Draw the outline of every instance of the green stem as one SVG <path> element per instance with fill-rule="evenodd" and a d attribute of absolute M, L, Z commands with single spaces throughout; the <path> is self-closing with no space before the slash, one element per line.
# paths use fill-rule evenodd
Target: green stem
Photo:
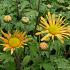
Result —
<path fill-rule="evenodd" d="M 36 20 L 36 26 L 35 24 L 34 34 L 35 34 L 37 26 L 39 21 L 40 11 L 39 11 L 41 0 L 38 0 L 38 5 L 37 9 L 38 13 L 38 16 Z"/>
<path fill-rule="evenodd" d="M 50 59 L 50 45 L 49 47 L 49 61 Z"/>
<path fill-rule="evenodd" d="M 50 52 L 51 40 L 49 42 L 49 50 L 48 48 L 49 56 L 49 61 L 50 59 Z"/>
<path fill-rule="evenodd" d="M 40 34 L 39 36 L 39 45 L 40 43 Z"/>
<path fill-rule="evenodd" d="M 38 5 L 37 10 L 39 13 L 39 11 L 41 0 L 38 0 Z"/>
<path fill-rule="evenodd" d="M 17 20 L 21 19 L 20 18 L 19 6 L 19 2 L 21 1 L 17 0 L 16 1 L 16 8 L 17 16 Z"/>
<path fill-rule="evenodd" d="M 16 70 L 21 70 L 21 60 L 19 55 L 15 52 L 14 53 L 14 61 L 16 65 Z"/>
<path fill-rule="evenodd" d="M 30 6 L 31 9 L 31 0 L 29 0 Z"/>

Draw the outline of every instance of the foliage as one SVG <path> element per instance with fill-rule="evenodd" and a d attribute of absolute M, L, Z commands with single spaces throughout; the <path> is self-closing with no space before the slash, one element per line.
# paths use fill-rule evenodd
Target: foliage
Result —
<path fill-rule="evenodd" d="M 3 47 L 4 46 L 0 45 L 0 70 L 70 70 L 70 39 L 65 39 L 65 44 L 61 44 L 58 40 L 56 40 L 53 42 L 51 42 L 50 48 L 50 52 L 47 51 L 49 50 L 42 50 L 39 48 L 40 40 L 40 36 L 35 36 L 35 32 L 38 30 L 36 29 L 39 22 L 40 15 L 41 16 L 45 16 L 49 10 L 51 13 L 55 13 L 57 15 L 62 16 L 67 19 L 66 20 L 65 22 L 70 24 L 70 0 L 0 0 L 0 31 L 1 29 L 5 32 L 11 31 L 9 32 L 13 33 L 16 30 L 22 31 L 26 31 L 29 38 L 31 38 L 31 39 L 24 48 L 17 48 L 13 54 L 12 56 L 9 51 L 3 52 Z M 12 17 L 12 21 L 8 23 L 4 22 L 3 19 L 5 15 L 10 15 Z M 29 22 L 27 23 L 22 22 L 21 19 L 22 17 L 26 17 L 29 18 Z M 4 42 L 1 39 L 0 38 L 0 43 Z M 0 32 L 0 36 L 2 36 L 1 30 Z M 50 55 L 50 61 L 49 58 L 49 53 Z M 68 50 L 67 48 L 68 45 Z"/>

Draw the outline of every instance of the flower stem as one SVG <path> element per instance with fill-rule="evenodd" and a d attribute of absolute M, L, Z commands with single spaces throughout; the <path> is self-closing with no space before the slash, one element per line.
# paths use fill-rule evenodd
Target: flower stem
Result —
<path fill-rule="evenodd" d="M 17 20 L 21 19 L 20 18 L 19 6 L 19 2 L 21 1 L 17 0 L 16 1 L 16 8 L 17 16 Z"/>
<path fill-rule="evenodd" d="M 49 47 L 49 61 L 50 59 L 50 45 Z"/>
<path fill-rule="evenodd" d="M 50 59 L 50 52 L 51 40 L 49 42 L 49 46 L 48 50 L 49 54 L 49 61 Z"/>
<path fill-rule="evenodd" d="M 39 21 L 40 11 L 39 11 L 41 0 L 38 0 L 38 5 L 37 9 L 38 13 L 38 16 L 36 20 L 36 26 L 35 24 L 34 34 L 35 34 L 37 26 Z"/>
<path fill-rule="evenodd" d="M 14 57 L 15 55 L 14 60 L 14 61 L 16 65 L 16 70 L 21 70 L 21 61 L 20 63 L 21 60 L 19 55 L 15 52 Z"/>

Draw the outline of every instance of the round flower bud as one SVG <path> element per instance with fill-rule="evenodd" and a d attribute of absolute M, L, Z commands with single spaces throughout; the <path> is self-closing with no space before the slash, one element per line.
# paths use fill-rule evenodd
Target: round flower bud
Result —
<path fill-rule="evenodd" d="M 24 23 L 29 23 L 29 18 L 27 17 L 22 17 L 21 21 Z"/>
<path fill-rule="evenodd" d="M 39 47 L 40 47 L 41 50 L 47 50 L 48 46 L 48 44 L 44 42 L 41 42 Z"/>
<path fill-rule="evenodd" d="M 12 17 L 10 15 L 6 15 L 6 17 L 5 15 L 3 19 L 5 23 L 6 21 L 7 23 L 12 21 Z"/>
<path fill-rule="evenodd" d="M 48 8 L 52 8 L 53 6 L 50 4 L 47 5 Z"/>

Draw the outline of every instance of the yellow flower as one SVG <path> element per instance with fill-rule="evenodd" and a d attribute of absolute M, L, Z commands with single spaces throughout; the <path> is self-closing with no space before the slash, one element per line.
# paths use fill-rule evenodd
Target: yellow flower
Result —
<path fill-rule="evenodd" d="M 5 15 L 7 16 L 4 16 L 3 20 L 8 23 L 8 22 L 12 21 L 12 17 L 9 15 Z"/>
<path fill-rule="evenodd" d="M 49 39 L 47 38 L 52 38 L 53 42 L 54 40 L 55 37 L 59 39 L 63 44 L 64 42 L 64 38 L 69 38 L 70 34 L 70 30 L 67 25 L 68 24 L 64 24 L 65 19 L 64 21 L 62 16 L 62 18 L 60 18 L 60 15 L 57 19 L 55 16 L 55 14 L 50 14 L 50 12 L 48 12 L 48 20 L 46 22 L 46 19 L 42 17 L 41 18 L 40 20 L 41 24 L 38 24 L 43 27 L 43 31 L 35 33 L 37 34 L 35 35 L 46 34 L 41 40 L 42 41 Z"/>
<path fill-rule="evenodd" d="M 1 31 L 4 36 L 5 37 L 0 37 L 0 40 L 1 38 L 4 42 L 4 44 L 2 44 L 4 47 L 3 51 L 6 51 L 6 49 L 10 49 L 11 50 L 11 54 L 13 54 L 13 53 L 16 47 L 17 48 L 23 47 L 23 45 L 25 45 L 28 40 L 27 35 L 26 37 L 26 32 L 19 32 L 17 31 L 13 34 L 12 35 L 9 31 L 8 34 L 4 33 L 1 29 Z"/>

